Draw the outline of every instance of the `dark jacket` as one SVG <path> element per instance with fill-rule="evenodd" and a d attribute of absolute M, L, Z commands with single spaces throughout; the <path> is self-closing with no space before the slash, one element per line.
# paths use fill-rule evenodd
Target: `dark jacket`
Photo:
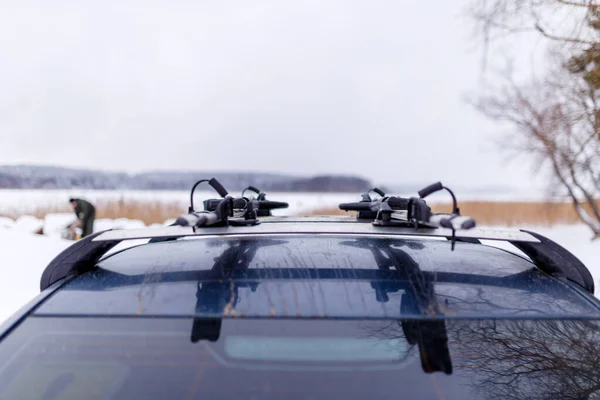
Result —
<path fill-rule="evenodd" d="M 83 221 L 87 221 L 95 218 L 95 207 L 89 202 L 85 200 L 79 199 L 73 199 L 78 203 L 74 210 L 77 218 Z"/>

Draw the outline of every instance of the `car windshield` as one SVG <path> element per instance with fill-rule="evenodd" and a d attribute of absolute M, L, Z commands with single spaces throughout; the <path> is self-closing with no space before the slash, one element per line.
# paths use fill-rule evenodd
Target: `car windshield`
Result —
<path fill-rule="evenodd" d="M 207 399 L 399 399 L 494 399 L 503 398 L 536 399 L 595 399 L 600 382 L 597 361 L 600 357 L 600 326 L 598 321 L 584 320 L 444 320 L 430 321 L 400 320 L 377 321 L 367 320 L 226 319 L 222 320 L 143 318 L 52 318 L 30 317 L 0 345 L 0 398 L 32 399 L 126 399 L 168 398 Z"/>

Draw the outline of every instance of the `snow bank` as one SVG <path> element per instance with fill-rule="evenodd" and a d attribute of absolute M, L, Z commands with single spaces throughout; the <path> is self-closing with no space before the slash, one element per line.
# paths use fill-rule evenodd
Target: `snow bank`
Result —
<path fill-rule="evenodd" d="M 47 214 L 44 220 L 43 231 L 45 236 L 56 237 L 61 237 L 61 233 L 66 226 L 72 223 L 76 220 L 76 216 L 72 213 L 53 213 L 51 214 Z"/>
<path fill-rule="evenodd" d="M 35 233 L 43 229 L 43 235 L 51 237 L 61 237 L 61 233 L 66 226 L 75 221 L 75 216 L 71 213 L 50 213 L 42 220 L 30 215 L 25 215 L 20 217 L 15 221 L 9 218 L 0 217 L 0 228 L 9 229 L 15 229 L 21 232 Z M 94 232 L 112 229 L 138 229 L 147 227 L 142 220 L 134 220 L 123 218 L 118 219 L 96 219 L 94 223 Z M 169 225 L 176 220 L 166 220 L 163 224 L 152 224 L 151 227 L 160 227 Z"/>
<path fill-rule="evenodd" d="M 2 277 L 0 281 L 0 321 L 5 320 L 26 303 L 39 294 L 39 280 L 44 269 L 54 257 L 73 242 L 60 239 L 33 234 L 13 229 L 0 228 L 0 273 Z"/>
<path fill-rule="evenodd" d="M 24 232 L 31 233 L 35 233 L 41 231 L 44 225 L 44 221 L 33 216 L 27 215 L 23 215 L 16 220 L 14 224 L 13 229 Z"/>
<path fill-rule="evenodd" d="M 165 221 L 162 225 L 163 226 L 169 226 L 173 224 L 176 220 L 177 219 L 169 219 Z"/>
<path fill-rule="evenodd" d="M 0 229 L 5 228 L 13 228 L 15 224 L 15 221 L 10 218 L 4 217 L 0 217 Z"/>
<path fill-rule="evenodd" d="M 94 231 L 101 231 L 109 229 L 137 229 L 146 227 L 143 221 L 139 220 L 131 220 L 123 218 L 119 219 L 99 219 L 95 220 L 94 225 Z"/>

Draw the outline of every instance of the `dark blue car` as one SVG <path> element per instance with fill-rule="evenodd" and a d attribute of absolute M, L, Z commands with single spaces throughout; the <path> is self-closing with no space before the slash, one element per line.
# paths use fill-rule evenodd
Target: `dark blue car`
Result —
<path fill-rule="evenodd" d="M 289 218 L 265 217 L 260 225 L 195 228 L 175 226 L 161 229 L 109 231 L 85 238 L 64 251 L 48 266 L 41 279 L 41 295 L 4 325 L 0 345 L 0 399 L 521 399 L 600 399 L 600 310 L 590 272 L 571 253 L 540 235 L 523 231 L 464 230 L 455 232 L 455 249 L 451 249 L 449 230 L 377 226 L 347 218 Z M 116 250 L 135 239 L 143 239 L 142 243 Z M 488 243 L 511 244 L 513 252 Z"/>

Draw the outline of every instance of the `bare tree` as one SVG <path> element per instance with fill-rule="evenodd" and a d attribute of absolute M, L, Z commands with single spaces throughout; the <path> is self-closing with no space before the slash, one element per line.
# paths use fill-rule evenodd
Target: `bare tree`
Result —
<path fill-rule="evenodd" d="M 507 147 L 537 158 L 541 163 L 549 166 L 555 179 L 566 192 L 580 218 L 593 232 L 596 238 L 600 236 L 600 208 L 596 199 L 600 193 L 600 109 L 595 91 L 589 88 L 585 81 L 569 78 L 564 71 L 559 71 L 546 79 L 524 85 L 517 84 L 510 76 L 506 76 L 502 87 L 491 94 L 481 96 L 476 103 L 477 108 L 492 119 L 508 122 L 514 127 L 514 134 L 503 141 Z"/>
<path fill-rule="evenodd" d="M 507 122 L 515 129 L 508 142 L 513 150 L 536 157 L 541 163 L 549 166 L 554 182 L 565 191 L 579 217 L 594 232 L 594 238 L 600 237 L 600 207 L 596 199 L 600 194 L 600 7 L 595 0 L 492 0 L 476 2 L 471 11 L 477 22 L 486 44 L 499 34 L 509 35 L 527 31 L 536 32 L 553 43 L 553 52 L 547 56 L 551 67 L 547 76 L 525 84 L 517 83 L 509 72 L 502 77 L 500 87 L 496 87 L 490 92 L 482 94 L 475 103 L 478 109 L 492 119 Z"/>
<path fill-rule="evenodd" d="M 485 399 L 598 399 L 600 395 L 600 330 L 597 321 L 581 320 L 507 320 L 501 321 L 482 320 L 454 323 L 449 327 L 450 337 L 450 345 L 454 352 L 459 354 L 454 361 L 462 375 L 469 378 L 471 386 Z"/>
<path fill-rule="evenodd" d="M 398 361 L 410 360 L 428 353 L 431 359 L 448 357 L 448 363 L 454 365 L 454 370 L 449 373 L 456 375 L 458 383 L 469 385 L 478 399 L 523 399 L 542 400 L 559 399 L 582 400 L 600 399 L 600 325 L 596 320 L 514 319 L 476 319 L 472 320 L 454 319 L 421 321 L 413 320 L 411 324 L 429 324 L 435 322 L 447 325 L 442 336 L 433 335 L 434 341 L 421 342 L 419 354 L 416 347 L 410 345 L 412 335 L 406 324 L 412 321 L 369 322 L 361 326 L 369 340 L 384 340 L 397 339 Z M 439 351 L 440 342 L 449 350 L 448 356 Z"/>
<path fill-rule="evenodd" d="M 594 43 L 598 33 L 589 23 L 600 7 L 598 0 L 477 0 L 472 3 L 469 9 L 469 14 L 475 19 L 477 30 L 486 43 L 515 34 L 534 32 L 551 41 L 567 44 L 582 46 Z"/>

